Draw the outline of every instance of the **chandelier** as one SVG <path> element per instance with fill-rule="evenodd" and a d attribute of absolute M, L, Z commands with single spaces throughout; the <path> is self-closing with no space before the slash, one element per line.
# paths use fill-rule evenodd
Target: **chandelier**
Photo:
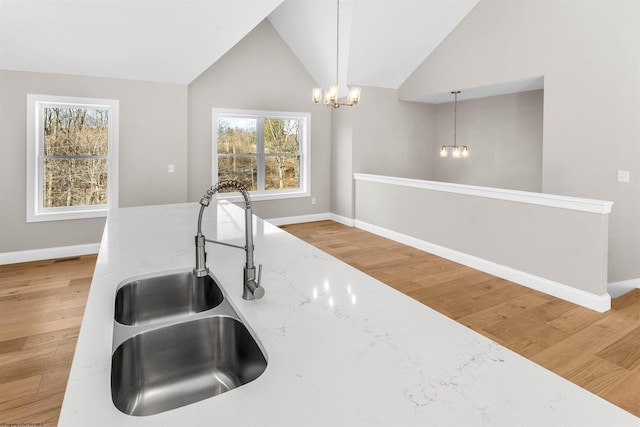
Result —
<path fill-rule="evenodd" d="M 456 143 L 457 112 L 457 96 L 461 91 L 453 91 L 451 92 L 454 96 L 454 134 L 453 145 L 442 145 L 440 151 L 440 157 L 448 157 L 450 151 L 452 158 L 469 158 L 469 148 L 465 145 L 461 146 Z"/>
<path fill-rule="evenodd" d="M 335 85 L 331 86 L 323 93 L 322 88 L 313 88 L 313 102 L 317 104 L 321 102 L 324 97 L 324 104 L 338 109 L 341 106 L 351 106 L 355 105 L 359 102 L 361 94 L 361 87 L 356 87 L 349 89 L 346 103 L 340 103 L 338 90 L 339 84 L 338 78 L 339 74 L 339 13 L 340 9 L 339 0 L 336 0 L 337 5 L 336 20 L 336 81 Z"/>

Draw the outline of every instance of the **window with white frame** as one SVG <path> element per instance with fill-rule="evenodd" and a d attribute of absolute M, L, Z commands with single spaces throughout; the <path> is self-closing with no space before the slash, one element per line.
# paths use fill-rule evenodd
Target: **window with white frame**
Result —
<path fill-rule="evenodd" d="M 27 222 L 62 220 L 106 216 L 110 208 L 117 207 L 118 193 L 118 100 L 67 97 L 29 94 L 27 98 Z"/>
<path fill-rule="evenodd" d="M 213 109 L 213 182 L 232 179 L 241 182 L 249 191 L 253 200 L 259 200 L 309 196 L 309 141 L 310 113 L 298 113 L 244 110 Z M 221 198 L 235 200 L 241 197 L 232 193 L 219 195 Z"/>

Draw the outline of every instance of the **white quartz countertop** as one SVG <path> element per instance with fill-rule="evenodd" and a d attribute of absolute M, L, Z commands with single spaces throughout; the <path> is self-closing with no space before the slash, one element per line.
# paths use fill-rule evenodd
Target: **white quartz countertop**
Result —
<path fill-rule="evenodd" d="M 369 426 L 640 426 L 640 419 L 307 244 L 257 217 L 254 222 L 255 261 L 263 264 L 262 283 L 267 293 L 262 300 L 246 301 L 241 298 L 244 251 L 208 243 L 208 265 L 236 309 L 260 341 L 269 363 L 261 377 L 239 388 L 199 402 L 152 416 L 130 416 L 122 413 L 112 404 L 110 385 L 114 300 L 117 285 L 134 276 L 193 267 L 195 255 L 194 242 L 199 204 L 182 204 L 118 209 L 109 214 L 60 417 L 59 426 Z M 219 202 L 204 210 L 203 234 L 208 238 L 244 245 L 244 211 L 231 203 Z"/>

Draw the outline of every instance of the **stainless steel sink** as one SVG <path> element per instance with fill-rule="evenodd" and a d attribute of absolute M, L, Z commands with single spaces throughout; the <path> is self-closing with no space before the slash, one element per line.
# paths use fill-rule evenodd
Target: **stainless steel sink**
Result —
<path fill-rule="evenodd" d="M 253 381 L 265 371 L 267 362 L 261 350 L 246 327 L 235 318 L 218 315 L 184 322 L 136 334 L 119 345 L 112 356 L 111 377 L 112 400 L 118 409 L 127 414 L 138 416 L 155 414 L 186 405 L 220 394 Z"/>
<path fill-rule="evenodd" d="M 196 277 L 190 271 L 135 280 L 125 284 L 118 289 L 115 300 L 115 320 L 121 324 L 134 326 L 147 324 L 151 322 L 166 320 L 178 316 L 198 313 L 218 306 L 223 300 L 223 294 L 211 276 Z"/>

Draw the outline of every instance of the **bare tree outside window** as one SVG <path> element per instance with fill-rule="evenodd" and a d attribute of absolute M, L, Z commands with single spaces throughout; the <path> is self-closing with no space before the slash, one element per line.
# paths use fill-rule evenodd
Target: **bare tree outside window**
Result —
<path fill-rule="evenodd" d="M 299 139 L 300 123 L 299 119 L 261 118 L 231 117 L 219 117 L 217 123 L 217 146 L 218 180 L 225 180 L 232 179 L 243 183 L 249 191 L 265 191 L 281 189 L 295 189 L 300 188 L 300 143 Z"/>
<path fill-rule="evenodd" d="M 241 182 L 249 191 L 253 191 L 257 190 L 257 119 L 235 118 L 225 118 L 218 119 L 218 137 L 217 141 L 218 149 L 218 180 L 235 180 Z M 223 191 L 236 191 L 232 189 Z"/>
<path fill-rule="evenodd" d="M 75 107 L 44 107 L 42 116 L 44 137 L 43 142 L 44 165 L 43 172 L 43 207 L 47 208 L 67 206 L 90 206 L 107 204 L 108 184 L 109 112 L 104 110 Z"/>
<path fill-rule="evenodd" d="M 264 127 L 265 147 L 265 190 L 274 189 L 299 188 L 300 184 L 300 154 L 298 132 L 299 134 L 299 121 L 286 119 L 266 119 Z"/>

